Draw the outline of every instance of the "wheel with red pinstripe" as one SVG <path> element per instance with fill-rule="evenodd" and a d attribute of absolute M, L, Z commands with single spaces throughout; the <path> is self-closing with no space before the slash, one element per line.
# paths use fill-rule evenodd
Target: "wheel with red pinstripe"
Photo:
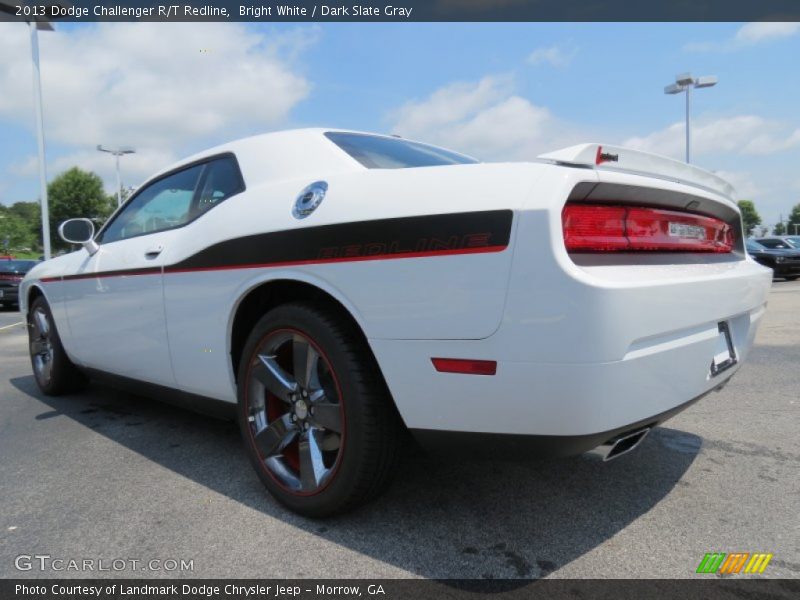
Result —
<path fill-rule="evenodd" d="M 245 345 L 238 375 L 239 422 L 248 455 L 260 479 L 272 495 L 289 508 L 306 516 L 323 517 L 349 510 L 375 497 L 390 481 L 399 445 L 400 420 L 376 363 L 363 336 L 355 325 L 333 308 L 317 304 L 291 303 L 272 309 L 257 322 Z"/>

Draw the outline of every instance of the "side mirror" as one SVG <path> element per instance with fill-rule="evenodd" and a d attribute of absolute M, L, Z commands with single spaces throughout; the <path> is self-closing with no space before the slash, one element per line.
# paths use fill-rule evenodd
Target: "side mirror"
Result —
<path fill-rule="evenodd" d="M 91 255 L 95 254 L 99 248 L 98 244 L 94 241 L 95 229 L 93 222 L 89 219 L 85 218 L 74 218 L 63 222 L 59 227 L 58 231 L 61 238 L 68 243 L 77 244 L 81 244 L 87 251 Z"/>

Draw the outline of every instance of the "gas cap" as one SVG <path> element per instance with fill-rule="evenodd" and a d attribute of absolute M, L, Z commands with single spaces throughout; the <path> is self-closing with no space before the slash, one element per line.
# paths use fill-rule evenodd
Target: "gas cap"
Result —
<path fill-rule="evenodd" d="M 328 184 L 324 181 L 317 181 L 309 185 L 300 192 L 295 202 L 292 213 L 295 218 L 302 219 L 314 212 L 324 199 L 328 189 Z"/>

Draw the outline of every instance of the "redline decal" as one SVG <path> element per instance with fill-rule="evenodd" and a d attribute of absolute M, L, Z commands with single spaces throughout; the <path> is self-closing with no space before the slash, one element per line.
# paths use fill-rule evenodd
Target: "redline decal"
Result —
<path fill-rule="evenodd" d="M 180 262 L 168 266 L 68 275 L 63 280 L 124 276 L 132 276 L 224 270 L 281 267 L 320 264 L 444 256 L 501 252 L 508 246 L 513 215 L 511 209 L 465 213 L 397 218 L 339 224 L 273 232 L 242 237 L 217 243 Z"/>

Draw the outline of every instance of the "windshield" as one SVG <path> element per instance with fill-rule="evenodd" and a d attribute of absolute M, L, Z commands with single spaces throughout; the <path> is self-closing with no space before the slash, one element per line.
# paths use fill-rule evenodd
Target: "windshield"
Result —
<path fill-rule="evenodd" d="M 759 242 L 762 246 L 773 249 L 790 249 L 791 247 L 789 243 L 784 241 L 780 239 L 760 239 Z"/>
<path fill-rule="evenodd" d="M 787 236 L 785 239 L 793 248 L 800 249 L 800 236 Z"/>
<path fill-rule="evenodd" d="M 766 249 L 762 245 L 752 240 L 746 240 L 746 248 L 751 251 L 760 251 Z"/>
<path fill-rule="evenodd" d="M 324 135 L 353 158 L 366 167 L 372 169 L 392 169 L 478 163 L 475 159 L 441 148 L 397 138 L 363 134 L 336 132 L 328 132 Z"/>
<path fill-rule="evenodd" d="M 25 273 L 33 267 L 38 262 L 33 260 L 12 260 L 6 261 L 0 261 L 0 271 L 23 273 Z"/>

